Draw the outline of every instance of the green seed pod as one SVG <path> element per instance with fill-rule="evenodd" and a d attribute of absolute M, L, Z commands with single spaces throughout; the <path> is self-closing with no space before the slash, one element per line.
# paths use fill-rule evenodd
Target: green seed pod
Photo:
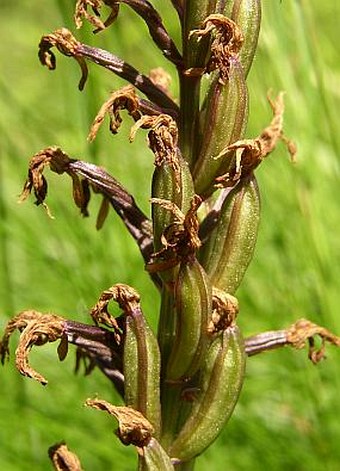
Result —
<path fill-rule="evenodd" d="M 152 185 L 152 198 L 167 200 L 173 202 L 185 215 L 189 209 L 191 201 L 194 195 L 193 183 L 190 171 L 187 163 L 178 151 L 175 159 L 169 160 L 164 159 L 160 163 L 156 163 L 156 167 L 153 174 Z M 154 237 L 154 247 L 155 251 L 161 250 L 163 246 L 161 241 L 161 237 L 164 231 L 174 220 L 174 215 L 172 212 L 158 204 L 152 204 L 153 233 Z"/>
<path fill-rule="evenodd" d="M 200 391 L 190 415 L 172 445 L 169 451 L 171 458 L 183 461 L 188 461 L 200 454 L 215 440 L 230 417 L 238 400 L 244 379 L 246 354 L 243 340 L 238 327 L 234 325 L 227 328 L 214 340 L 207 351 L 205 361 L 201 371 L 199 385 Z"/>
<path fill-rule="evenodd" d="M 242 47 L 239 54 L 239 58 L 244 70 L 245 77 L 247 77 L 249 70 L 251 66 L 257 45 L 260 28 L 261 18 L 261 0 L 217 0 L 215 10 L 215 12 L 225 15 L 235 22 L 242 32 L 244 40 Z"/>
<path fill-rule="evenodd" d="M 139 471 L 174 471 L 174 467 L 169 457 L 161 446 L 158 441 L 152 438 L 149 442 L 143 449 L 143 454 L 139 460 Z"/>
<path fill-rule="evenodd" d="M 234 0 L 216 0 L 215 11 L 215 13 L 222 14 L 230 18 L 231 18 L 231 14 Z"/>
<path fill-rule="evenodd" d="M 200 28 L 204 20 L 214 11 L 216 0 L 202 0 L 198 2 L 195 0 L 186 0 L 185 13 L 183 29 L 185 40 L 183 44 L 185 49 L 183 52 L 186 59 L 186 68 L 203 68 L 208 57 L 210 39 L 209 37 L 199 38 L 197 36 L 190 34 L 193 30 Z"/>
<path fill-rule="evenodd" d="M 237 185 L 228 195 L 223 203 L 217 223 L 211 232 L 206 242 L 199 253 L 199 258 L 200 262 L 206 271 L 213 286 L 230 294 L 234 294 L 239 286 L 242 280 L 253 255 L 257 238 L 260 215 L 260 198 L 258 186 L 254 175 L 250 180 L 244 181 L 240 181 Z"/>
<path fill-rule="evenodd" d="M 176 327 L 176 338 L 172 348 L 169 359 L 166 376 L 167 380 L 177 380 L 181 378 L 189 378 L 193 376 L 201 365 L 201 362 L 206 350 L 208 341 L 208 320 L 212 311 L 212 294 L 210 285 L 206 273 L 198 262 L 196 258 L 192 260 L 186 260 L 181 263 L 175 285 Z"/>
<path fill-rule="evenodd" d="M 183 158 L 178 150 L 175 160 L 164 160 L 156 164 L 152 182 L 152 197 L 156 200 L 160 201 L 165 200 L 174 208 L 179 209 L 180 213 L 186 214 L 190 208 L 192 200 L 194 196 L 193 181 L 187 162 Z M 152 206 L 153 235 L 154 239 L 154 247 L 155 253 L 163 252 L 164 248 L 162 236 L 166 233 L 166 229 L 171 229 L 172 224 L 177 221 L 176 214 L 165 205 L 154 202 Z M 177 252 L 175 251 L 167 255 L 161 263 L 156 261 L 155 266 L 148 265 L 148 271 L 156 271 L 164 283 L 173 284 L 178 268 Z"/>
<path fill-rule="evenodd" d="M 198 157 L 195 163 L 193 174 L 194 184 L 196 193 L 204 196 L 208 196 L 215 190 L 214 183 L 216 177 L 227 172 L 234 162 L 235 158 L 235 152 L 230 152 L 222 158 L 218 158 L 220 154 L 227 146 L 243 137 L 246 125 L 248 112 L 248 94 L 243 71 L 241 64 L 237 59 L 233 58 L 230 62 L 228 78 L 225 83 L 222 83 L 218 74 L 216 74 L 208 90 L 200 115 L 200 130 L 199 134 L 200 146 Z"/>
<path fill-rule="evenodd" d="M 239 54 L 239 59 L 243 67 L 245 78 L 247 76 L 253 60 L 258 41 L 261 19 L 261 0 L 235 0 L 232 9 L 230 17 L 239 27 L 241 29 L 244 39 L 242 47 Z"/>
<path fill-rule="evenodd" d="M 163 286 L 161 296 L 161 302 L 159 318 L 158 329 L 158 342 L 161 354 L 162 362 L 163 366 L 167 364 L 171 349 L 176 336 L 176 317 L 175 304 L 174 299 L 173 290 L 169 290 Z"/>
<path fill-rule="evenodd" d="M 139 306 L 126 316 L 126 328 L 124 344 L 123 367 L 125 390 L 125 404 L 141 412 L 149 421 L 153 426 L 155 430 L 155 437 L 159 436 L 160 428 L 160 356 L 157 340 L 153 332 L 147 323 Z"/>

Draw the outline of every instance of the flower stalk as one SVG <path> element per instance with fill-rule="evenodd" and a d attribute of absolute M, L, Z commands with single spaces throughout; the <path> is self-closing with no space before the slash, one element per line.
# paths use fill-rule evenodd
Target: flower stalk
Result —
<path fill-rule="evenodd" d="M 145 269 L 158 289 L 161 300 L 157 332 L 152 330 L 140 305 L 140 294 L 133 288 L 120 282 L 104 291 L 90 312 L 91 323 L 84 324 L 52 314 L 42 314 L 36 311 L 23 311 L 9 321 L 0 344 L 0 357 L 2 364 L 9 355 L 9 340 L 15 329 L 21 332 L 16 353 L 16 366 L 20 373 L 45 385 L 47 379 L 31 367 L 28 358 L 31 347 L 59 340 L 58 354 L 61 361 L 67 356 L 70 344 L 76 346 L 76 371 L 84 364 L 85 375 L 98 367 L 119 392 L 123 404 L 113 405 L 101 399 L 87 399 L 86 405 L 106 412 L 117 420 L 117 436 L 123 444 L 136 447 L 140 470 L 193 470 L 197 457 L 211 445 L 226 425 L 238 402 L 244 380 L 247 357 L 287 345 L 300 349 L 307 344 L 311 361 L 317 364 L 324 356 L 326 342 L 340 347 L 340 338 L 324 328 L 302 319 L 289 328 L 245 337 L 238 326 L 239 305 L 236 296 L 254 252 L 260 221 L 260 191 L 254 172 L 282 139 L 293 157 L 296 149 L 283 133 L 283 92 L 275 100 L 268 97 L 274 118 L 255 139 L 245 138 L 248 114 L 247 76 L 253 60 L 259 36 L 261 16 L 261 0 L 171 0 L 181 27 L 181 52 L 165 28 L 161 13 L 148 0 L 77 0 L 74 20 L 78 29 L 86 19 L 94 26 L 96 33 L 114 24 L 122 3 L 131 8 L 147 25 L 152 39 L 179 76 L 178 101 L 168 94 L 166 72 L 155 68 L 148 77 L 110 52 L 80 43 L 65 27 L 43 36 L 39 45 L 39 60 L 52 71 L 56 68 L 55 47 L 62 55 L 74 58 L 81 68 L 80 91 L 84 88 L 88 75 L 87 61 L 91 61 L 126 80 L 129 85 L 113 92 L 100 109 L 90 129 L 88 140 L 93 142 L 107 114 L 111 133 L 117 134 L 125 111 L 131 121 L 131 143 L 137 132 L 147 131 L 147 144 L 155 156 L 150 196 L 151 220 L 141 211 L 132 195 L 113 177 L 100 167 L 71 157 L 58 147 L 48 147 L 32 156 L 20 201 L 25 201 L 33 191 L 38 206 L 42 205 L 51 217 L 46 201 L 48 186 L 44 172 L 47 167 L 58 175 L 67 174 L 72 180 L 72 197 L 81 214 L 86 217 L 92 193 L 102 195 L 102 201 L 97 220 L 97 229 L 101 228 L 107 218 L 110 205 L 119 216 L 136 243 L 145 264 Z M 79 460 L 63 443 L 50 448 L 51 459 L 56 469 L 81 470 Z M 109 312 L 109 303 L 114 301 L 122 311 L 117 317 Z M 103 5 L 112 9 L 106 19 L 100 18 Z M 314 336 L 321 337 L 321 348 L 315 348 Z"/>

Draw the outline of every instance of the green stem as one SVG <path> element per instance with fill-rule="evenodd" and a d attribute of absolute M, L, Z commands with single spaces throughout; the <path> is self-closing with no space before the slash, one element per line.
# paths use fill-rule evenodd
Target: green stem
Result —
<path fill-rule="evenodd" d="M 194 149 L 193 144 L 195 140 L 197 124 L 197 118 L 199 110 L 200 82 L 200 77 L 192 77 L 181 74 L 179 79 L 180 81 L 180 123 L 179 130 L 180 134 L 179 136 L 180 146 L 183 156 L 189 164 L 192 168 L 195 158 L 193 151 Z"/>
<path fill-rule="evenodd" d="M 204 19 L 213 11 L 214 0 L 205 0 L 201 3 L 196 0 L 186 0 L 184 8 L 184 14 L 182 28 L 183 61 L 184 69 L 180 71 L 179 81 L 180 87 L 180 147 L 183 155 L 191 167 L 193 167 L 196 131 L 198 120 L 201 76 L 198 71 L 201 69 L 203 71 L 206 64 L 207 55 L 209 48 L 209 38 L 203 38 L 199 39 L 190 33 L 194 30 L 200 28 Z M 192 69 L 191 73 L 187 72 Z"/>

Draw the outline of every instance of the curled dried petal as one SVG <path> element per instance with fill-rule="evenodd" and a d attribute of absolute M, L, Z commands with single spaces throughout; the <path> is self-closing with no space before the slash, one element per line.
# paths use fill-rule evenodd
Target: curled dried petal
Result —
<path fill-rule="evenodd" d="M 150 129 L 148 137 L 149 141 L 149 146 L 156 156 L 155 165 L 160 165 L 163 161 L 172 162 L 175 166 L 175 156 L 177 151 L 178 141 L 178 130 L 176 122 L 174 121 L 172 117 L 166 114 L 161 114 L 157 116 L 151 116 L 147 115 L 140 118 L 131 129 L 130 136 L 130 140 L 133 141 L 135 137 L 136 133 L 139 128 Z"/>
<path fill-rule="evenodd" d="M 28 311 L 23 311 L 18 314 L 10 320 L 8 322 L 3 336 L 0 342 L 0 358 L 2 365 L 9 355 L 9 340 L 12 334 L 17 330 L 22 331 L 26 328 L 29 323 L 34 321 L 43 315 L 39 312 L 34 310 L 26 310 Z"/>
<path fill-rule="evenodd" d="M 122 121 L 120 114 L 120 110 L 126 109 L 131 117 L 137 121 L 141 117 L 141 113 L 139 111 L 139 104 L 138 97 L 136 96 L 134 87 L 130 86 L 126 86 L 121 89 L 114 92 L 111 95 L 105 102 L 100 109 L 91 126 L 89 136 L 88 134 L 88 139 L 91 143 L 95 138 L 106 114 L 109 114 L 110 118 L 110 129 L 113 134 L 117 133 Z"/>
<path fill-rule="evenodd" d="M 208 331 L 211 335 L 219 332 L 229 327 L 234 324 L 236 318 L 239 310 L 239 306 L 237 298 L 225 292 L 213 287 L 213 296 L 212 301 L 213 311 L 211 316 L 211 320 L 208 327 Z"/>
<path fill-rule="evenodd" d="M 98 399 L 88 399 L 85 403 L 86 406 L 105 411 L 118 420 L 118 427 L 117 434 L 123 444 L 127 445 L 132 444 L 138 447 L 146 446 L 149 442 L 154 432 L 154 428 L 146 418 L 138 411 L 129 407 L 119 406 L 114 406 L 106 401 Z"/>
<path fill-rule="evenodd" d="M 161 205 L 165 209 L 171 211 L 176 220 L 165 229 L 161 237 L 161 241 L 164 248 L 153 254 L 150 261 L 145 268 L 151 273 L 166 270 L 177 265 L 182 259 L 191 258 L 196 251 L 201 246 L 201 242 L 198 236 L 199 226 L 197 212 L 202 202 L 201 198 L 196 194 L 192 199 L 188 212 L 184 215 L 180 209 L 171 201 L 155 198 L 150 199 L 152 203 Z"/>
<path fill-rule="evenodd" d="M 59 339 L 64 339 L 64 325 L 65 321 L 62 317 L 51 314 L 44 315 L 39 312 L 31 310 L 32 311 L 24 311 L 20 313 L 8 322 L 4 335 L 0 343 L 0 355 L 2 364 L 9 353 L 8 347 L 9 339 L 13 332 L 17 329 L 21 332 L 18 346 L 16 350 L 16 367 L 22 375 L 35 379 L 44 385 L 47 384 L 47 380 L 30 366 L 28 359 L 29 352 L 34 345 L 42 345 L 48 342 L 53 342 Z"/>
<path fill-rule="evenodd" d="M 191 254 L 200 247 L 201 243 L 198 234 L 199 224 L 197 216 L 197 211 L 202 201 L 198 195 L 195 195 L 192 200 L 190 208 L 185 216 L 180 209 L 171 201 L 154 198 L 150 199 L 152 203 L 161 205 L 165 209 L 171 211 L 174 216 L 176 221 L 170 225 L 162 235 L 162 242 L 165 247 L 176 247 L 180 244 L 183 244 L 183 239 L 186 240 L 185 246 Z"/>
<path fill-rule="evenodd" d="M 199 223 L 197 213 L 198 210 L 201 205 L 202 201 L 201 196 L 195 195 L 192 199 L 190 206 L 185 218 L 183 225 L 186 230 L 190 235 L 191 244 L 194 250 L 197 250 L 201 246 L 201 242 L 198 236 L 199 227 Z"/>
<path fill-rule="evenodd" d="M 80 90 L 83 90 L 87 79 L 88 71 L 86 63 L 83 57 L 79 53 L 78 49 L 80 44 L 67 28 L 61 28 L 48 35 L 43 36 L 39 44 L 39 50 L 38 55 L 42 64 L 47 66 L 51 70 L 55 69 L 56 65 L 56 61 L 54 53 L 50 49 L 55 46 L 63 55 L 74 57 L 79 64 L 82 72 L 82 75 L 78 86 Z"/>
<path fill-rule="evenodd" d="M 232 170 L 226 174 L 216 178 L 217 186 L 223 187 L 226 186 L 233 186 L 237 181 L 250 175 L 256 168 L 275 148 L 280 139 L 287 145 L 288 150 L 291 154 L 293 160 L 297 149 L 294 144 L 286 138 L 283 132 L 284 92 L 280 92 L 276 99 L 272 100 L 268 95 L 269 102 L 273 111 L 273 117 L 271 123 L 263 130 L 259 136 L 254 139 L 247 139 L 236 141 L 221 151 L 217 158 L 222 158 L 230 152 L 236 151 L 236 155 L 235 164 Z"/>
<path fill-rule="evenodd" d="M 16 366 L 19 372 L 23 375 L 34 379 L 44 385 L 47 385 L 47 380 L 30 366 L 28 359 L 29 352 L 34 345 L 41 345 L 48 342 L 53 342 L 58 339 L 62 338 L 64 329 L 64 319 L 58 316 L 52 315 L 45 315 L 40 317 L 35 321 L 30 322 L 21 334 L 19 344 L 16 353 Z"/>
<path fill-rule="evenodd" d="M 136 133 L 139 128 L 150 129 L 148 136 L 148 144 L 150 148 L 155 155 L 155 165 L 159 167 L 165 163 L 173 169 L 175 177 L 176 186 L 178 191 L 180 190 L 181 169 L 179 160 L 180 156 L 178 145 L 178 128 L 176 123 L 172 117 L 166 114 L 160 114 L 156 116 L 145 115 L 140 118 L 131 129 L 130 134 L 130 141 L 134 140 Z"/>
<path fill-rule="evenodd" d="M 29 165 L 28 176 L 18 202 L 25 201 L 33 189 L 36 200 L 35 205 L 42 205 L 47 211 L 50 216 L 50 213 L 48 207 L 44 202 L 47 195 L 48 186 L 43 174 L 46 167 L 50 166 L 51 170 L 59 174 L 66 172 L 68 173 L 69 165 L 72 160 L 59 147 L 48 147 L 37 153 L 31 158 Z M 74 191 L 75 203 L 85 211 L 84 202 L 83 198 L 79 194 L 83 192 L 79 180 L 75 181 L 77 176 L 73 175 Z"/>
<path fill-rule="evenodd" d="M 82 471 L 81 464 L 77 455 L 70 451 L 65 443 L 61 442 L 54 445 L 49 448 L 48 453 L 54 467 L 56 471 Z"/>
<path fill-rule="evenodd" d="M 119 10 L 119 5 L 117 1 L 113 0 L 77 0 L 74 17 L 75 23 L 78 29 L 83 25 L 83 17 L 92 24 L 96 28 L 95 33 L 104 29 L 114 22 L 118 14 Z M 108 17 L 104 22 L 99 19 L 100 14 L 99 11 L 103 3 L 110 7 L 111 11 Z M 88 13 L 88 7 L 91 7 L 95 15 Z"/>
<path fill-rule="evenodd" d="M 99 10 L 101 6 L 101 0 L 77 0 L 74 15 L 74 19 L 77 29 L 81 28 L 83 24 L 83 17 L 99 30 L 105 29 L 104 23 L 100 20 L 99 15 Z M 94 15 L 88 13 L 88 7 L 91 7 Z"/>
<path fill-rule="evenodd" d="M 113 328 L 118 333 L 120 329 L 116 319 L 108 311 L 108 304 L 112 300 L 118 303 L 120 308 L 127 314 L 131 313 L 139 304 L 140 298 L 138 292 L 131 287 L 125 284 L 116 284 L 107 290 L 103 291 L 97 303 L 91 310 L 91 316 L 97 324 L 101 323 Z"/>
<path fill-rule="evenodd" d="M 213 36 L 210 51 L 211 49 L 211 56 L 206 69 L 206 72 L 210 72 L 217 69 L 219 70 L 221 83 L 224 83 L 228 77 L 230 59 L 238 54 L 244 40 L 242 32 L 235 22 L 223 15 L 219 14 L 211 14 L 204 20 L 202 29 L 193 30 L 190 34 L 202 37 L 213 32 Z M 194 71 L 187 72 L 192 75 Z"/>
<path fill-rule="evenodd" d="M 314 364 L 317 363 L 325 357 L 325 343 L 328 342 L 339 347 L 340 347 L 340 337 L 338 337 L 325 328 L 317 325 L 306 319 L 300 319 L 287 330 L 287 338 L 288 342 L 298 349 L 305 347 L 307 340 L 309 344 L 309 357 Z M 315 336 L 319 336 L 323 343 L 319 349 L 315 349 L 313 338 Z"/>

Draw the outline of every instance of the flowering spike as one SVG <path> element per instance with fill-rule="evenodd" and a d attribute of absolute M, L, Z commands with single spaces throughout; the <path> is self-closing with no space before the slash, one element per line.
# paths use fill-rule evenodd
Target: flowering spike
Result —
<path fill-rule="evenodd" d="M 246 82 L 258 42 L 261 17 L 261 0 L 170 0 L 179 18 L 182 44 L 181 53 L 168 32 L 160 14 L 148 0 L 76 0 L 75 25 L 80 27 L 84 18 L 99 32 L 114 22 L 123 3 L 136 12 L 147 25 L 151 38 L 178 74 L 178 100 L 169 72 L 154 64 L 146 76 L 113 53 L 79 42 L 67 28 L 60 28 L 42 37 L 39 46 L 39 60 L 52 71 L 56 68 L 55 50 L 76 60 L 81 70 L 79 88 L 83 90 L 88 76 L 88 61 L 105 68 L 127 82 L 127 86 L 114 91 L 101 107 L 91 126 L 88 141 L 94 140 L 107 114 L 113 136 L 119 131 L 124 109 L 133 120 L 130 135 L 131 142 L 139 129 L 147 129 L 147 143 L 154 155 L 154 168 L 150 191 L 143 204 L 149 203 L 150 219 L 138 207 L 132 195 L 100 166 L 71 158 L 58 147 L 47 147 L 32 157 L 20 201 L 25 200 L 33 191 L 36 205 L 42 205 L 50 215 L 46 202 L 48 188 L 45 167 L 59 175 L 66 173 L 71 179 L 73 200 L 83 216 L 87 216 L 91 193 L 100 193 L 102 198 L 96 224 L 99 230 L 107 219 L 110 204 L 137 243 L 147 271 L 160 291 L 161 298 L 157 337 L 153 332 L 142 310 L 139 293 L 126 284 L 118 283 L 103 292 L 91 311 L 93 325 L 65 319 L 51 313 L 44 315 L 36 311 L 23 311 L 8 323 L 0 345 L 0 359 L 3 364 L 9 355 L 9 340 L 15 329 L 21 332 L 16 354 L 16 364 L 20 373 L 46 384 L 47 380 L 29 365 L 28 356 L 32 346 L 59 340 L 57 351 L 60 362 L 68 356 L 70 343 L 76 346 L 76 372 L 82 369 L 87 376 L 97 366 L 114 386 L 125 405 L 116 406 L 99 399 L 87 400 L 86 405 L 109 413 L 118 420 L 117 434 L 123 445 L 134 445 L 138 453 L 138 470 L 143 471 L 181 471 L 193 469 L 195 459 L 211 445 L 228 421 L 236 406 L 245 376 L 245 359 L 261 352 L 287 345 L 299 349 L 307 345 L 309 359 L 315 364 L 324 358 L 326 342 L 340 347 L 340 338 L 322 327 L 302 319 L 286 329 L 261 333 L 244 339 L 236 322 L 240 306 L 235 295 L 253 256 L 260 220 L 260 198 L 254 172 L 281 139 L 294 159 L 296 147 L 283 133 L 283 92 L 274 99 L 268 98 L 273 114 L 270 124 L 253 140 L 245 136 L 248 114 L 248 91 Z M 56 470 L 81 471 L 79 462 L 63 443 L 49 449 Z M 122 312 L 113 316 L 108 309 L 111 301 L 117 302 Z M 107 18 L 101 17 L 102 7 L 109 9 Z M 314 337 L 322 339 L 317 347 Z"/>

